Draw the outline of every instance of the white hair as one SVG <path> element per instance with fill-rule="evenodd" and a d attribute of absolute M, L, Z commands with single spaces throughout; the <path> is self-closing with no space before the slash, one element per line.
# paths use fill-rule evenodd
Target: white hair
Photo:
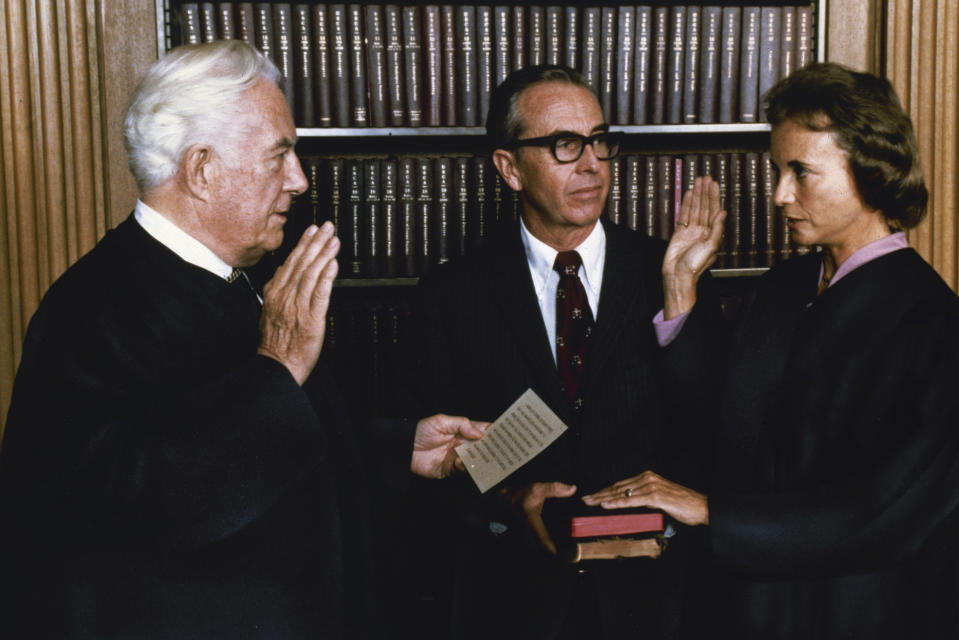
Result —
<path fill-rule="evenodd" d="M 242 95 L 263 79 L 278 85 L 281 76 L 272 61 L 254 48 L 239 40 L 222 40 L 214 42 L 177 47 L 153 64 L 139 84 L 124 120 L 124 140 L 130 169 L 141 192 L 146 193 L 175 175 L 184 152 L 192 145 L 204 144 L 227 154 L 235 147 L 235 138 L 242 134 L 232 125 L 243 110 Z"/>

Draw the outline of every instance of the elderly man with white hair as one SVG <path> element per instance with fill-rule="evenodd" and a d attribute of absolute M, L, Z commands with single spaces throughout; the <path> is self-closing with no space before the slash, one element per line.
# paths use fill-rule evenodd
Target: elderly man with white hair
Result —
<path fill-rule="evenodd" d="M 129 161 L 141 194 L 134 213 L 52 285 L 30 324 L 15 385 L 0 465 L 0 636 L 76 638 L 373 638 L 370 492 L 402 491 L 411 472 L 436 479 L 448 475 L 458 463 L 452 447 L 466 439 L 480 437 L 483 426 L 458 417 L 434 416 L 418 422 L 366 421 L 353 427 L 329 374 L 318 364 L 339 244 L 330 225 L 309 228 L 259 297 L 242 270 L 279 246 L 291 199 L 308 187 L 294 151 L 296 131 L 273 64 L 243 42 L 228 41 L 177 48 L 151 67 L 135 94 L 124 125 Z"/>

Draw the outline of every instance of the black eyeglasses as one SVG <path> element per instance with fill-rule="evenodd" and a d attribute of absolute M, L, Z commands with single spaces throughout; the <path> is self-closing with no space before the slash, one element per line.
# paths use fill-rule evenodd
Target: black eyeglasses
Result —
<path fill-rule="evenodd" d="M 504 147 L 509 150 L 524 146 L 548 146 L 558 163 L 569 163 L 577 161 L 581 156 L 586 145 L 591 145 L 598 160 L 610 160 L 618 154 L 623 132 L 604 131 L 588 136 L 584 136 L 569 132 L 564 132 L 548 136 L 517 140 Z"/>

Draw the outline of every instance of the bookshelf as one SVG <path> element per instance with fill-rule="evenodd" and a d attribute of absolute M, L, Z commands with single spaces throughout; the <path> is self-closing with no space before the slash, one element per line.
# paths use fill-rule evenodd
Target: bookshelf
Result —
<path fill-rule="evenodd" d="M 363 361 L 375 370 L 401 336 L 411 287 L 436 265 L 474 250 L 493 226 L 518 216 L 519 203 L 486 160 L 483 95 L 513 68 L 538 61 L 574 63 L 594 85 L 612 129 L 626 133 L 619 157 L 613 161 L 608 219 L 668 239 L 682 193 L 694 174 L 709 173 L 720 181 L 728 216 L 725 245 L 713 273 L 732 306 L 750 279 L 796 251 L 772 202 L 772 169 L 768 159 L 769 128 L 760 115 L 759 94 L 788 70 L 825 57 L 827 0 L 628 5 L 607 3 L 519 6 L 454 3 L 351 4 L 268 2 L 209 3 L 156 0 L 158 55 L 177 44 L 231 34 L 267 51 L 284 73 L 299 138 L 297 149 L 312 191 L 298 198 L 287 227 L 288 242 L 260 265 L 264 278 L 278 265 L 306 224 L 333 218 L 343 242 L 327 352 L 332 360 Z M 376 383 L 355 367 L 345 388 L 375 389 Z M 297 81 L 298 65 L 309 65 L 309 81 Z M 400 92 L 387 96 L 406 73 Z"/>

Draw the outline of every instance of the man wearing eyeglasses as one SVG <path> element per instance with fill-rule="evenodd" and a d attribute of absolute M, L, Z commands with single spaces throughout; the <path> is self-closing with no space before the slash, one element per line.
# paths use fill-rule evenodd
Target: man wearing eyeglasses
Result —
<path fill-rule="evenodd" d="M 668 401 L 671 391 L 690 387 L 710 374 L 699 358 L 684 357 L 717 325 L 718 306 L 696 304 L 697 290 L 688 276 L 709 266 L 691 250 L 693 235 L 722 233 L 718 188 L 703 178 L 685 201 L 676 236 L 665 264 L 666 245 L 661 241 L 600 220 L 610 185 L 609 161 L 619 152 L 621 134 L 610 131 L 596 97 L 577 71 L 559 66 L 537 66 L 514 72 L 493 92 L 486 126 L 494 164 L 509 187 L 521 194 L 521 219 L 487 241 L 481 252 L 437 271 L 422 284 L 416 326 L 416 408 L 494 419 L 528 388 L 532 388 L 570 428 L 535 459 L 482 497 L 464 481 L 455 504 L 463 526 L 446 534 L 461 546 L 452 595 L 452 638 L 674 638 L 680 623 L 687 542 L 678 535 L 662 559 L 596 562 L 587 567 L 562 561 L 541 515 L 546 501 L 579 502 L 579 495 L 610 484 L 630 470 L 667 467 L 696 484 L 698 434 L 666 417 L 689 414 L 690 407 Z M 664 310 L 654 330 L 654 315 Z"/>

